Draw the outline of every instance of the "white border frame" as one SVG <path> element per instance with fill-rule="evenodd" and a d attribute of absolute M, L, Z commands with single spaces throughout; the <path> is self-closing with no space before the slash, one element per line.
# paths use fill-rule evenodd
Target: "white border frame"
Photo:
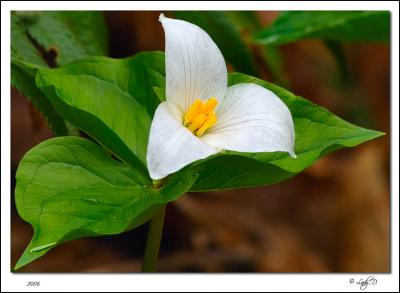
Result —
<path fill-rule="evenodd" d="M 77 2 L 59 1 L 14 2 L 5 1 L 1 3 L 1 143 L 1 234 L 1 292 L 17 291 L 21 292 L 30 291 L 56 292 L 69 291 L 73 292 L 86 291 L 110 292 L 117 291 L 125 292 L 148 291 L 180 292 L 185 291 L 273 291 L 277 292 L 288 291 L 310 292 L 323 291 L 359 291 L 359 287 L 349 284 L 350 279 L 367 278 L 370 274 L 213 274 L 63 274 L 27 274 L 10 272 L 10 145 L 10 10 L 17 10 L 182 10 L 226 10 L 226 2 L 220 1 L 209 2 L 205 1 L 137 1 L 123 2 L 119 1 L 101 2 L 81 1 Z M 236 2 L 230 1 L 228 10 L 390 10 L 392 15 L 391 50 L 391 167 L 391 274 L 374 274 L 379 284 L 367 287 L 367 291 L 399 291 L 399 181 L 399 47 L 399 3 L 395 1 L 376 1 L 372 2 L 360 1 L 289 1 L 285 2 L 273 1 L 246 1 Z M 38 288 L 26 287 L 27 281 L 40 281 L 42 285 Z"/>

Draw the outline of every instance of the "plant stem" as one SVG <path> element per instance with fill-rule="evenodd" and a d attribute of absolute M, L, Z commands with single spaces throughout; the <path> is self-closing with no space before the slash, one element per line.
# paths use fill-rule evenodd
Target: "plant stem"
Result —
<path fill-rule="evenodd" d="M 163 228 L 166 205 L 162 205 L 156 213 L 149 223 L 149 228 L 146 243 L 145 252 L 143 260 L 141 272 L 154 272 L 156 268 L 161 240 Z"/>

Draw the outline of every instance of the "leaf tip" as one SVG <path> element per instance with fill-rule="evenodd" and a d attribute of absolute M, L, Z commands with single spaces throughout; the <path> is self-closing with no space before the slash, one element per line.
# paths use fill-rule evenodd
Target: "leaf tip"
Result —
<path fill-rule="evenodd" d="M 383 136 L 387 135 L 386 134 L 385 132 L 374 130 L 370 130 L 371 134 L 370 136 L 372 137 L 369 139 L 373 139 Z"/>
<path fill-rule="evenodd" d="M 24 259 L 23 254 L 14 266 L 12 270 L 12 271 L 16 271 L 18 270 L 27 264 L 26 260 L 25 262 Z"/>

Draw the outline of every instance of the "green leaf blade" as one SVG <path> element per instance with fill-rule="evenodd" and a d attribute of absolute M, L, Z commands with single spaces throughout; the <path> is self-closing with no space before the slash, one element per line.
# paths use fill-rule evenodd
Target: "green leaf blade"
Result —
<path fill-rule="evenodd" d="M 22 159 L 16 175 L 17 183 L 15 194 L 17 210 L 21 217 L 32 225 L 34 229 L 34 236 L 15 267 L 16 270 L 42 256 L 50 250 L 66 241 L 83 237 L 118 234 L 136 227 L 147 221 L 159 206 L 177 198 L 189 189 L 197 177 L 189 174 L 184 179 L 172 177 L 165 181 L 159 190 L 150 185 L 144 185 L 132 167 L 114 160 L 97 145 L 86 139 L 75 137 L 59 137 L 44 142 L 29 151 Z"/>
<path fill-rule="evenodd" d="M 18 60 L 44 67 L 47 67 L 47 65 L 38 51 L 29 38 L 25 27 L 23 23 L 20 19 L 15 13 L 11 13 L 11 55 L 12 59 L 18 59 Z"/>
<path fill-rule="evenodd" d="M 80 60 L 62 68 L 54 69 L 39 69 L 36 81 L 37 85 L 51 101 L 58 113 L 75 126 L 94 138 L 122 160 L 138 168 L 145 178 L 148 178 L 146 168 L 146 154 L 148 135 L 150 128 L 152 115 L 160 101 L 153 87 L 165 87 L 163 60 L 163 54 L 156 52 L 135 55 L 131 58 L 119 60 L 102 57 L 94 57 Z"/>
<path fill-rule="evenodd" d="M 387 42 L 390 37 L 390 13 L 387 11 L 291 11 L 287 12 L 283 12 L 272 25 L 266 28 L 254 36 L 254 41 L 261 44 L 279 45 L 304 39 L 321 39 L 333 41 L 364 42 Z"/>

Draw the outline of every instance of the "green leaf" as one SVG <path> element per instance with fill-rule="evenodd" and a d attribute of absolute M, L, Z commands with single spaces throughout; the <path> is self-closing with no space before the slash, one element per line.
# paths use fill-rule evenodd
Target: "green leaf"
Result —
<path fill-rule="evenodd" d="M 303 39 L 321 39 L 333 41 L 364 42 L 387 42 L 390 37 L 390 13 L 387 11 L 291 11 L 282 13 L 271 26 L 256 34 L 254 38 L 256 43 L 279 45 Z"/>
<path fill-rule="evenodd" d="M 97 145 L 86 139 L 75 137 L 58 137 L 41 143 L 29 151 L 21 161 L 16 176 L 17 183 L 15 191 L 16 206 L 19 214 L 22 218 L 33 226 L 34 234 L 31 241 L 16 265 L 15 270 L 42 256 L 50 250 L 66 241 L 83 237 L 118 234 L 136 227 L 147 221 L 158 207 L 177 198 L 186 192 L 196 180 L 196 176 L 188 174 L 181 178 L 172 176 L 158 189 L 143 184 L 141 178 L 137 177 L 134 168 L 114 160 Z"/>
<path fill-rule="evenodd" d="M 251 54 L 234 24 L 231 19 L 225 12 L 217 11 L 176 11 L 175 14 L 177 18 L 182 19 L 197 25 L 206 31 L 217 45 L 228 62 L 238 71 L 253 75 L 257 75 L 257 69 Z"/>
<path fill-rule="evenodd" d="M 331 113 L 326 109 L 315 104 L 301 97 L 295 95 L 280 87 L 259 79 L 244 74 L 234 73 L 229 75 L 229 84 L 248 83 L 256 83 L 274 92 L 290 109 L 295 124 L 295 151 L 297 158 L 293 159 L 286 153 L 279 152 L 265 153 L 244 153 L 225 151 L 207 159 L 198 162 L 184 169 L 187 173 L 189 168 L 195 173 L 199 173 L 199 178 L 190 191 L 201 191 L 239 188 L 278 183 L 295 175 L 311 165 L 319 158 L 335 150 L 345 147 L 353 147 L 367 141 L 383 135 L 381 132 L 366 129 L 347 122 Z"/>
<path fill-rule="evenodd" d="M 152 116 L 160 101 L 153 87 L 165 88 L 164 71 L 164 55 L 159 52 L 137 54 L 133 57 L 125 59 L 115 59 L 100 57 L 83 59 L 62 68 L 52 69 L 39 69 L 36 81 L 37 85 L 46 95 L 63 118 L 98 141 L 120 159 L 135 167 L 147 178 L 146 161 L 146 155 L 147 143 Z"/>
<path fill-rule="evenodd" d="M 107 55 L 108 49 L 108 31 L 102 13 L 97 11 L 47 11 L 39 13 L 36 17 L 25 20 L 26 27 L 30 37 L 36 41 L 40 45 L 48 52 L 52 49 L 56 54 L 56 63 L 61 66 L 76 60 L 89 56 L 102 56 Z"/>
<path fill-rule="evenodd" d="M 35 75 L 37 70 L 37 66 L 41 66 L 46 67 L 47 65 L 36 48 L 29 39 L 24 26 L 18 17 L 12 12 L 11 17 L 11 85 L 19 91 L 23 95 L 28 98 L 35 107 L 41 112 L 51 128 L 57 135 L 66 135 L 68 132 L 64 121 L 56 112 L 51 104 L 39 89 L 35 86 Z"/>
<path fill-rule="evenodd" d="M 11 58 L 30 63 L 44 67 L 48 67 L 46 63 L 43 59 L 40 53 L 34 45 L 29 38 L 24 25 L 20 19 L 15 13 L 11 13 Z"/>

